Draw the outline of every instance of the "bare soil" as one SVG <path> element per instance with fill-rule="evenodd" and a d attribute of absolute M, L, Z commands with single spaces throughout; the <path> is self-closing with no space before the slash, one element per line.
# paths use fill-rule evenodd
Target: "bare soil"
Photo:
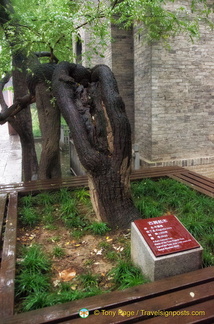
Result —
<path fill-rule="evenodd" d="M 46 228 L 42 224 L 32 229 L 23 228 L 23 227 L 18 228 L 18 233 L 17 237 L 18 243 L 18 250 L 23 245 L 28 246 L 35 243 L 40 244 L 51 258 L 52 260 L 52 270 L 53 274 L 52 278 L 54 286 L 61 281 L 66 281 L 75 282 L 74 278 L 78 275 L 89 272 L 94 274 L 98 274 L 102 279 L 100 286 L 107 289 L 111 287 L 111 278 L 108 277 L 108 273 L 110 269 L 115 266 L 115 260 L 109 260 L 106 255 L 107 251 L 113 251 L 118 254 L 118 259 L 130 242 L 130 230 L 120 231 L 122 230 L 112 231 L 103 236 L 97 235 L 87 234 L 79 239 L 75 239 L 72 237 L 71 230 L 67 229 L 63 224 L 58 223 L 56 229 L 51 230 Z M 52 254 L 55 247 L 59 247 L 63 249 L 63 256 L 56 257 Z"/>

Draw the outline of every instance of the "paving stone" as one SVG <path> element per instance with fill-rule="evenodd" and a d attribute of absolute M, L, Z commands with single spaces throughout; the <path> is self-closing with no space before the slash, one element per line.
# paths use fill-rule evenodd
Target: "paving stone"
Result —
<path fill-rule="evenodd" d="M 18 135 L 9 135 L 8 130 L 8 126 L 9 125 L 5 124 L 4 125 L 0 125 L 0 139 L 1 137 L 0 146 L 0 184 L 4 184 L 8 183 L 19 182 L 22 180 L 21 173 L 22 158 L 20 141 Z"/>

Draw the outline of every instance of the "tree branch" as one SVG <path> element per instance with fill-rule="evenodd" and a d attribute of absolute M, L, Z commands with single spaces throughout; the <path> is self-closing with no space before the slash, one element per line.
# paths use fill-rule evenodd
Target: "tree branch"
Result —
<path fill-rule="evenodd" d="M 53 62 L 58 63 L 59 61 L 57 57 L 53 54 L 53 50 L 51 48 L 51 52 L 44 51 L 40 52 L 34 52 L 34 54 L 38 57 L 50 57 L 52 62 L 55 61 Z"/>
<path fill-rule="evenodd" d="M 121 2 L 123 1 L 121 0 L 115 0 L 112 5 L 111 8 L 112 10 Z"/>
<path fill-rule="evenodd" d="M 21 97 L 23 98 L 18 98 L 17 101 L 2 113 L 0 113 L 0 124 L 3 124 L 7 122 L 12 117 L 13 117 L 22 110 L 28 107 L 28 105 L 33 103 L 34 101 L 35 103 L 35 97 L 32 97 L 29 93 L 28 95 Z"/>
<path fill-rule="evenodd" d="M 90 18 L 88 21 L 87 21 L 83 23 L 75 28 L 77 30 L 87 25 L 88 24 L 90 24 L 95 18 L 95 17 Z M 97 16 L 96 15 L 96 19 L 99 18 L 97 19 L 105 18 L 105 15 L 103 14 L 101 14 Z"/>

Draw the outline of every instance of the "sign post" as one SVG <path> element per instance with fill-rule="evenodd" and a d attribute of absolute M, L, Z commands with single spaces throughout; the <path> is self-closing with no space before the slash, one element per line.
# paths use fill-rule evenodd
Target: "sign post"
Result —
<path fill-rule="evenodd" d="M 147 219 L 140 219 L 132 223 L 131 230 L 131 254 L 133 262 L 141 268 L 143 273 L 152 281 L 179 274 L 199 269 L 202 264 L 202 248 L 198 242 L 194 238 L 174 215 L 167 215 L 165 216 Z"/>

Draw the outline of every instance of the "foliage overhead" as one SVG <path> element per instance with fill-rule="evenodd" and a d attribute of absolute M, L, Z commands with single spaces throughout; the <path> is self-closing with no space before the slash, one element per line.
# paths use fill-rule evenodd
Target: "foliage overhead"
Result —
<path fill-rule="evenodd" d="M 0 46 L 0 76 L 10 69 L 11 64 L 10 60 L 11 48 L 12 43 L 12 50 L 24 49 L 28 55 L 33 52 L 38 51 L 48 51 L 52 53 L 61 60 L 73 61 L 72 42 L 78 34 L 79 30 L 83 27 L 89 29 L 92 34 L 92 50 L 96 51 L 94 44 L 94 37 L 99 43 L 100 47 L 105 46 L 109 35 L 109 29 L 108 27 L 111 22 L 118 24 L 124 28 L 129 28 L 132 26 L 138 26 L 139 31 L 144 31 L 145 37 L 148 41 L 167 40 L 169 36 L 184 32 L 188 33 L 192 38 L 198 35 L 200 20 L 206 20 L 211 28 L 213 22 L 208 18 L 213 9 L 207 0 L 189 0 L 185 1 L 173 0 L 93 0 L 86 1 L 81 0 L 0 0 L 0 21 L 1 25 L 0 34 L 1 39 Z M 174 8 L 173 11 L 168 8 L 169 3 Z M 10 20 L 5 19 L 8 10 Z M 15 31 L 19 29 L 18 35 Z"/>

